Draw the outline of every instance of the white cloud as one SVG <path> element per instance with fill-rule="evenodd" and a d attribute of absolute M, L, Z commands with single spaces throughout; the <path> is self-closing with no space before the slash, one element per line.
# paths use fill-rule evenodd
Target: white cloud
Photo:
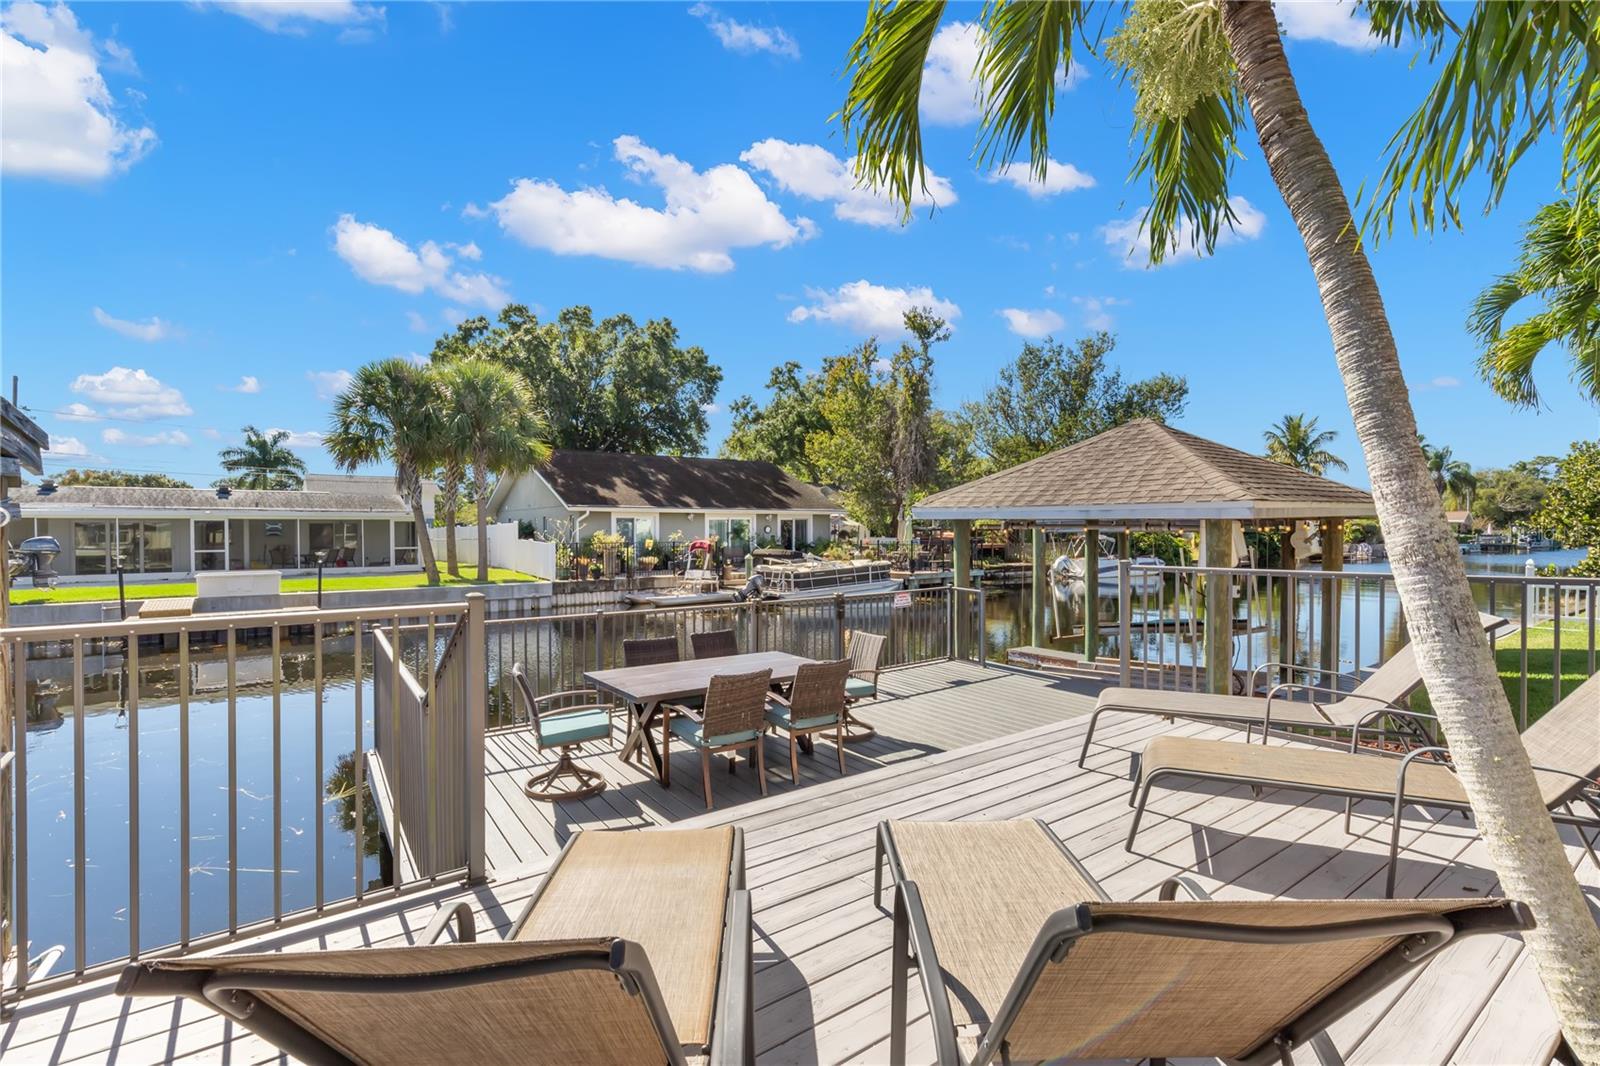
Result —
<path fill-rule="evenodd" d="M 224 385 L 218 387 L 223 391 L 228 391 L 243 394 L 257 394 L 262 390 L 258 377 L 244 374 L 236 385 L 230 386 Z"/>
<path fill-rule="evenodd" d="M 106 408 L 110 415 L 126 418 L 143 419 L 188 415 L 193 412 L 178 389 L 164 384 L 144 370 L 116 366 L 102 374 L 81 374 L 70 384 L 70 390 Z"/>
<path fill-rule="evenodd" d="M 977 94 L 975 74 L 982 46 L 982 31 L 976 23 L 956 21 L 944 24 L 936 33 L 930 45 L 923 71 L 919 103 L 924 121 L 936 125 L 966 125 L 978 122 L 982 114 L 982 106 Z M 1069 75 L 1058 74 L 1057 88 L 1069 89 L 1088 76 L 1080 54 Z"/>
<path fill-rule="evenodd" d="M 70 436 L 52 435 L 48 451 L 52 456 L 63 457 L 84 457 L 90 454 L 89 449 L 80 439 Z"/>
<path fill-rule="evenodd" d="M 1150 269 L 1152 265 L 1149 260 L 1150 244 L 1148 233 L 1143 230 L 1142 221 L 1147 208 L 1142 208 L 1133 218 L 1111 221 L 1099 229 L 1105 242 L 1126 269 Z M 1266 216 L 1242 196 L 1233 196 L 1228 199 L 1238 221 L 1231 227 L 1223 225 L 1216 241 L 1218 247 L 1258 239 L 1266 226 Z M 1185 217 L 1179 224 L 1175 247 L 1169 251 L 1162 265 L 1171 265 L 1179 262 L 1201 258 L 1201 253 L 1193 246 L 1194 223 Z"/>
<path fill-rule="evenodd" d="M 64 2 L 46 7 L 28 0 L 21 0 L 4 9 L 0 21 L 0 155 L 0 166 L 6 173 L 71 181 L 94 181 L 128 169 L 154 147 L 158 140 L 152 127 L 126 124 L 98 68 L 102 50 Z M 133 62 L 127 49 L 108 40 L 103 46 L 113 65 L 125 68 Z"/>
<path fill-rule="evenodd" d="M 220 441 L 223 437 L 221 431 L 215 427 L 204 427 L 201 431 L 203 436 L 212 441 Z"/>
<path fill-rule="evenodd" d="M 372 24 L 383 24 L 386 10 L 381 6 L 349 0 L 210 0 L 210 6 L 238 15 L 270 32 L 298 36 L 305 35 L 314 26 L 337 26 L 365 30 L 369 36 Z M 362 40 L 366 37 L 341 35 L 341 40 Z"/>
<path fill-rule="evenodd" d="M 306 378 L 313 383 L 317 397 L 324 400 L 333 400 L 347 388 L 353 379 L 353 374 L 343 368 L 329 371 L 307 371 Z"/>
<path fill-rule="evenodd" d="M 1031 197 L 1037 199 L 1072 191 L 1094 187 L 1096 183 L 1094 178 L 1071 164 L 1049 159 L 1046 176 L 1043 182 L 1035 180 L 1027 162 L 1012 162 L 998 168 L 986 178 L 991 182 L 1004 182 L 1024 191 Z"/>
<path fill-rule="evenodd" d="M 782 190 L 813 200 L 832 202 L 835 218 L 876 226 L 894 226 L 902 220 L 899 204 L 885 193 L 858 183 L 854 171 L 854 159 L 843 160 L 819 145 L 792 143 L 777 139 L 767 139 L 754 144 L 739 157 L 742 162 L 771 176 Z M 913 199 L 913 207 L 949 206 L 958 200 L 950 182 L 930 171 L 926 173 L 927 191 L 918 190 Z"/>
<path fill-rule="evenodd" d="M 91 406 L 80 402 L 74 402 L 54 413 L 60 418 L 66 421 L 80 422 L 97 421 L 100 416 Z"/>
<path fill-rule="evenodd" d="M 132 447 L 169 446 L 188 446 L 192 440 L 182 430 L 163 430 L 149 435 L 131 434 L 115 427 L 102 430 L 101 438 L 105 444 Z"/>
<path fill-rule="evenodd" d="M 1020 336 L 1031 338 L 1040 338 L 1059 330 L 1065 323 L 1065 319 L 1056 311 L 1048 309 L 1038 309 L 1005 308 L 998 312 L 1005 318 L 1010 331 Z"/>
<path fill-rule="evenodd" d="M 687 9 L 690 15 L 702 20 L 717 38 L 725 49 L 743 54 L 762 52 L 794 59 L 800 59 L 800 49 L 793 37 L 779 26 L 763 27 L 741 22 L 723 15 L 707 3 L 699 2 Z"/>
<path fill-rule="evenodd" d="M 792 308 L 787 319 L 795 323 L 811 320 L 834 322 L 861 332 L 882 333 L 899 333 L 903 328 L 903 316 L 906 311 L 919 307 L 930 307 L 934 314 L 950 322 L 960 317 L 961 310 L 954 302 L 938 298 L 929 287 L 899 288 L 876 285 L 863 279 L 842 285 L 834 291 L 807 289 L 807 296 L 813 303 Z"/>
<path fill-rule="evenodd" d="M 1110 330 L 1115 323 L 1110 308 L 1127 305 L 1130 301 L 1113 297 L 1084 297 L 1074 296 L 1071 301 L 1083 311 L 1084 324 L 1089 328 L 1097 330 Z"/>
<path fill-rule="evenodd" d="M 335 252 L 364 280 L 414 294 L 430 290 L 450 300 L 497 308 L 510 301 L 502 279 L 484 273 L 468 274 L 451 270 L 453 259 L 434 241 L 425 241 L 415 250 L 390 231 L 376 225 L 359 221 L 349 214 L 343 214 L 333 228 Z"/>
<path fill-rule="evenodd" d="M 1348 48 L 1363 50 L 1374 50 L 1382 41 L 1371 33 L 1371 24 L 1354 3 L 1336 2 L 1332 0 L 1286 0 L 1275 5 L 1275 13 L 1286 37 L 1292 40 L 1317 40 Z"/>
<path fill-rule="evenodd" d="M 1424 382 L 1410 385 L 1412 391 L 1426 392 L 1458 388 L 1462 385 L 1462 380 L 1454 376 L 1444 375 L 1431 378 Z"/>
<path fill-rule="evenodd" d="M 421 333 L 431 332 L 431 328 L 424 316 L 416 311 L 409 309 L 406 313 L 406 319 L 408 327 L 412 332 Z"/>
<path fill-rule="evenodd" d="M 524 179 L 516 181 L 510 194 L 491 205 L 504 231 L 526 244 L 562 255 L 590 255 L 661 268 L 723 273 L 734 268 L 733 249 L 760 246 L 780 248 L 813 235 L 815 228 L 808 218 L 788 219 L 742 168 L 725 163 L 701 172 L 676 157 L 654 150 L 632 135 L 623 135 L 613 141 L 615 157 L 627 167 L 631 177 L 662 189 L 665 208 L 649 207 L 630 199 L 614 197 L 601 186 L 568 191 L 551 181 Z"/>
<path fill-rule="evenodd" d="M 173 324 L 158 317 L 153 317 L 145 321 L 118 319 L 97 306 L 93 310 L 93 316 L 98 324 L 125 337 L 146 342 L 154 342 L 181 336 L 183 331 Z"/>
<path fill-rule="evenodd" d="M 324 433 L 317 431 L 295 431 L 273 427 L 264 431 L 266 436 L 270 438 L 273 434 L 285 431 L 288 435 L 284 443 L 289 447 L 306 449 L 320 447 L 324 438 Z"/>
<path fill-rule="evenodd" d="M 474 261 L 482 260 L 482 250 L 475 242 L 469 242 L 465 244 L 449 244 L 448 246 L 462 258 Z"/>

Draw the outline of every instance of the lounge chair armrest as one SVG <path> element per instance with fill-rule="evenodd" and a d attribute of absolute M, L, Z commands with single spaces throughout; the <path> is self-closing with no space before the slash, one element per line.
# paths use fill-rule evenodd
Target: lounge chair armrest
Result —
<path fill-rule="evenodd" d="M 935 1062 L 942 1066 L 961 1063 L 949 1001 L 931 932 L 916 883 L 907 880 L 896 882 L 895 904 L 897 921 L 904 921 L 907 925 L 909 940 L 917 961 L 917 971 L 924 993 L 934 1031 L 936 1046 Z"/>
<path fill-rule="evenodd" d="M 1404 783 L 1406 775 L 1412 763 L 1425 755 L 1444 755 L 1448 759 L 1449 753 L 1448 749 L 1443 747 L 1424 747 L 1410 750 L 1400 761 L 1396 774 L 1396 798 L 1404 797 Z M 1439 764 L 1445 766 L 1453 771 L 1453 767 L 1447 761 Z"/>
<path fill-rule="evenodd" d="M 1251 672 L 1246 690 L 1247 693 L 1254 692 L 1260 675 L 1266 671 L 1275 668 L 1283 670 L 1291 680 L 1298 673 L 1311 673 L 1343 677 L 1358 682 L 1363 679 L 1354 672 L 1337 671 L 1307 664 L 1299 664 L 1280 661 L 1269 661 L 1257 665 Z"/>
<path fill-rule="evenodd" d="M 722 980 L 719 984 L 708 1066 L 754 1066 L 752 908 L 749 890 L 737 889 L 731 893 L 722 951 Z"/>
<path fill-rule="evenodd" d="M 1549 773 L 1574 779 L 1585 783 L 1588 789 L 1600 789 L 1600 781 L 1572 771 L 1547 766 L 1535 765 L 1531 767 L 1537 772 Z"/>
<path fill-rule="evenodd" d="M 1189 895 L 1191 899 L 1204 901 L 1212 898 L 1210 894 L 1197 882 L 1192 878 L 1185 875 L 1176 875 L 1166 879 L 1161 883 L 1158 894 L 1158 898 L 1163 901 L 1170 901 L 1176 899 L 1177 893 L 1180 888 Z"/>
<path fill-rule="evenodd" d="M 475 916 L 470 904 L 464 901 L 459 901 L 451 905 L 440 906 L 422 934 L 422 943 L 426 945 L 436 944 L 442 939 L 453 922 L 456 930 L 455 941 L 461 943 L 476 942 Z"/>
<path fill-rule="evenodd" d="M 1418 711 L 1396 704 L 1384 703 L 1363 715 L 1350 729 L 1350 749 L 1355 752 L 1362 733 L 1376 733 L 1384 737 L 1388 736 L 1389 730 L 1369 723 L 1385 717 L 1401 717 L 1436 722 L 1440 721 L 1436 715 Z"/>

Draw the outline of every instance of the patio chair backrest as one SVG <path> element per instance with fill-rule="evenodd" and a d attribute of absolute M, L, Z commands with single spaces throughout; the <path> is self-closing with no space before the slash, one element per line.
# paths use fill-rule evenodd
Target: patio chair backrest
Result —
<path fill-rule="evenodd" d="M 461 944 L 172 959 L 129 967 L 118 988 L 125 993 L 176 992 L 244 1014 L 244 1024 L 300 1060 L 386 1064 L 465 1062 L 512 1065 L 530 1062 L 661 1062 L 669 1059 L 670 1021 L 653 1019 L 648 995 L 632 995 L 618 978 L 618 963 L 630 955 L 642 958 L 642 950 L 621 940 L 599 939 Z"/>
<path fill-rule="evenodd" d="M 848 633 L 847 647 L 853 671 L 873 672 L 878 669 L 886 639 L 883 635 L 854 630 Z"/>
<path fill-rule="evenodd" d="M 1423 684 L 1421 672 L 1416 660 L 1414 644 L 1407 643 L 1352 690 L 1350 696 L 1363 698 L 1345 698 L 1326 708 L 1330 717 L 1337 723 L 1351 727 L 1376 709 L 1378 703 L 1399 704 Z M 1504 619 L 1480 612 L 1479 621 L 1486 634 L 1507 623 Z"/>
<path fill-rule="evenodd" d="M 1535 770 L 1546 805 L 1555 806 L 1575 796 L 1585 783 L 1567 774 L 1593 781 L 1600 778 L 1600 672 L 1589 678 L 1528 727 L 1522 735 L 1522 741 L 1534 766 L 1548 768 L 1543 772 Z"/>
<path fill-rule="evenodd" d="M 702 659 L 731 656 L 739 654 L 736 633 L 732 628 L 695 633 L 691 634 L 691 645 L 695 659 Z"/>
<path fill-rule="evenodd" d="M 703 706 L 703 735 L 708 739 L 757 731 L 763 728 L 767 695 L 771 681 L 771 669 L 764 669 L 744 674 L 721 674 L 710 677 Z"/>
<path fill-rule="evenodd" d="M 832 716 L 836 718 L 843 714 L 846 700 L 846 682 L 853 667 L 850 659 L 801 664 L 797 669 L 789 698 L 791 719 L 797 721 Z"/>
<path fill-rule="evenodd" d="M 1059 962 L 1045 960 L 1006 1035 L 1012 1060 L 1071 1059 L 1216 1058 L 1233 1061 L 1269 1046 L 1277 1034 L 1288 1031 L 1304 1042 L 1333 1020 L 1318 1005 L 1330 1000 L 1336 1015 L 1398 975 L 1379 961 L 1419 932 L 1454 936 L 1456 927 L 1450 916 L 1495 907 L 1500 928 L 1522 928 L 1529 920 L 1520 905 L 1491 899 L 1088 902 L 1052 917 L 1051 922 L 1086 930 L 1071 937 Z M 1304 1032 L 1294 1023 L 1303 1017 L 1312 1028 Z M 1239 927 L 1237 937 L 1217 926 Z M 1378 923 L 1403 918 L 1405 925 Z"/>
<path fill-rule="evenodd" d="M 629 667 L 655 665 L 680 661 L 678 639 L 670 636 L 658 638 L 635 638 L 625 639 L 622 644 L 624 666 Z"/>
<path fill-rule="evenodd" d="M 520 663 L 514 663 L 511 673 L 514 690 L 526 711 L 536 739 L 542 744 L 542 728 L 544 719 L 573 710 L 601 707 L 610 708 L 607 697 L 597 690 L 588 688 L 570 690 L 538 696 L 534 695 L 525 667 Z"/>

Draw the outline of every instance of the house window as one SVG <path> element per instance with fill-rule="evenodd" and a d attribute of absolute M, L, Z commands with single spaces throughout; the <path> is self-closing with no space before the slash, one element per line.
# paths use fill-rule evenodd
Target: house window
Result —
<path fill-rule="evenodd" d="M 111 523 L 103 521 L 77 521 L 73 526 L 74 567 L 77 574 L 108 574 L 112 569 L 109 553 L 111 542 Z"/>
<path fill-rule="evenodd" d="M 173 521 L 150 522 L 124 521 L 118 524 L 118 545 L 126 570 L 138 573 L 171 573 L 173 566 Z"/>
<path fill-rule="evenodd" d="M 418 564 L 418 551 L 417 530 L 413 520 L 394 522 L 393 538 L 395 549 L 395 566 L 413 566 Z"/>
<path fill-rule="evenodd" d="M 791 519 L 785 518 L 780 521 L 779 530 L 780 534 L 779 541 L 783 548 L 791 550 L 802 550 L 809 542 L 809 519 Z"/>
<path fill-rule="evenodd" d="M 716 538 L 717 548 L 726 564 L 741 568 L 750 548 L 751 521 L 746 518 L 712 518 L 708 523 L 709 536 Z"/>
<path fill-rule="evenodd" d="M 309 547 L 312 552 L 327 551 L 326 564 L 330 566 L 344 566 L 359 565 L 360 533 L 360 523 L 355 521 L 326 521 L 307 523 Z"/>
<path fill-rule="evenodd" d="M 615 523 L 615 532 L 622 537 L 625 543 L 632 546 L 637 554 L 642 554 L 645 550 L 645 541 L 654 541 L 654 518 L 647 516 L 638 516 L 634 517 L 617 517 Z"/>
<path fill-rule="evenodd" d="M 202 520 L 194 522 L 194 545 L 195 565 L 196 571 L 219 571 L 227 569 L 226 558 L 227 538 L 225 522 L 220 520 Z"/>

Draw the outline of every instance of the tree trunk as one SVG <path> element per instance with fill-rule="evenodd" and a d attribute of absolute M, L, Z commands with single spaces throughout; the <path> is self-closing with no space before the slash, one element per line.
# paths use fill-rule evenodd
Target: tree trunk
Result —
<path fill-rule="evenodd" d="M 479 582 L 487 582 L 489 577 L 488 540 L 485 502 L 487 501 L 488 472 L 481 460 L 474 465 L 474 484 L 478 505 L 476 509 L 477 543 L 478 548 L 477 569 L 477 578 Z"/>
<path fill-rule="evenodd" d="M 424 515 L 422 502 L 423 498 L 420 481 L 416 481 L 406 487 L 405 493 L 412 513 L 418 536 L 418 548 L 427 578 L 428 585 L 433 586 L 440 584 L 439 572 L 429 533 L 430 526 Z M 405 479 L 397 477 L 401 484 L 405 486 Z"/>
<path fill-rule="evenodd" d="M 1373 493 L 1418 662 L 1504 893 L 1529 904 L 1539 926 L 1525 936 L 1568 1041 L 1585 1063 L 1600 1063 L 1600 928 L 1591 915 L 1544 803 L 1493 661 L 1476 620 L 1477 611 L 1461 558 L 1420 446 L 1407 389 L 1382 301 L 1336 172 L 1309 121 L 1283 51 L 1273 5 L 1252 0 L 1226 0 L 1222 20 L 1266 161 L 1305 244 L 1322 301 L 1359 439 L 1366 455 Z"/>
<path fill-rule="evenodd" d="M 463 479 L 462 472 L 446 467 L 440 494 L 440 502 L 443 506 L 446 547 L 446 568 L 451 575 L 460 578 L 458 555 L 456 521 L 460 500 L 460 491 Z"/>

